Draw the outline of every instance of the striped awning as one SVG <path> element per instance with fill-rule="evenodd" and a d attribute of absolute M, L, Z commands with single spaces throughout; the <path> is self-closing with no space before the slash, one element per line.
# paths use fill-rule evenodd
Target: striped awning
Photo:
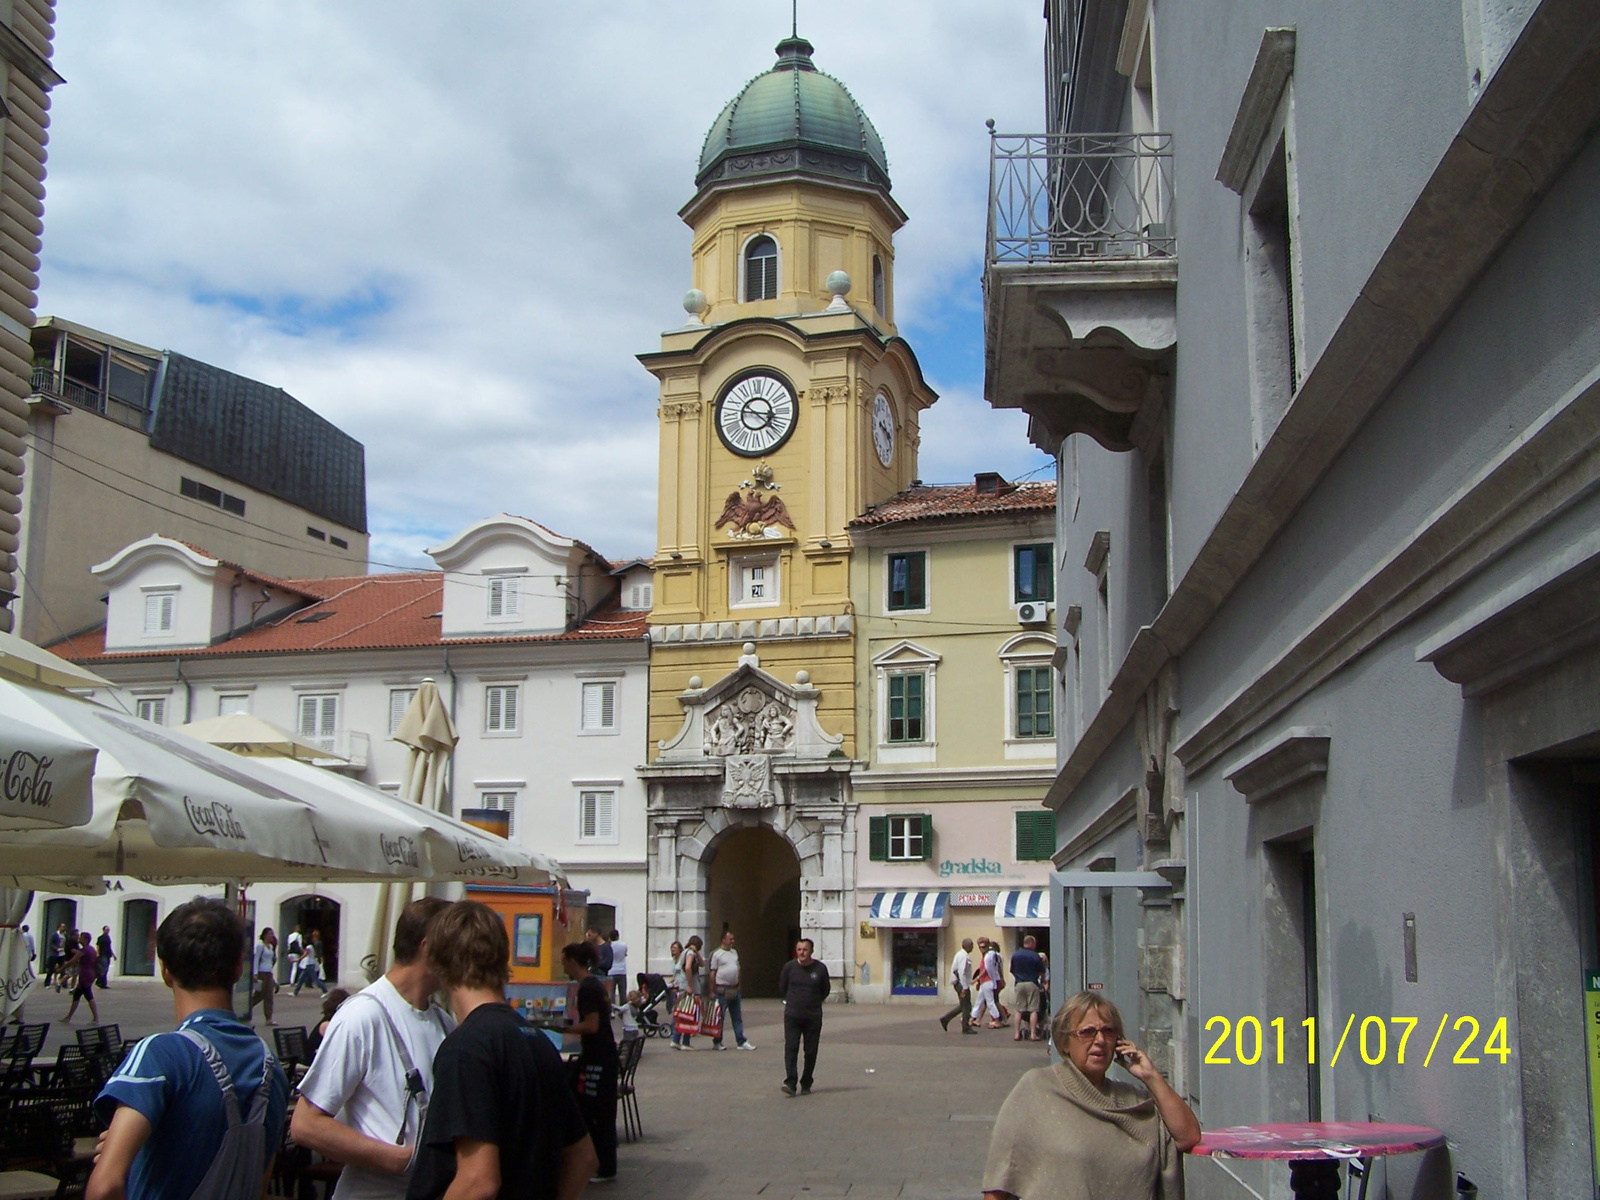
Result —
<path fill-rule="evenodd" d="M 875 895 L 868 918 L 869 924 L 879 927 L 920 928 L 938 928 L 946 924 L 948 919 L 948 891 L 904 891 L 880 892 Z"/>
<path fill-rule="evenodd" d="M 994 913 L 995 923 L 1000 926 L 1042 926 L 1050 923 L 1049 893 L 1047 889 L 1002 890 L 998 895 Z"/>

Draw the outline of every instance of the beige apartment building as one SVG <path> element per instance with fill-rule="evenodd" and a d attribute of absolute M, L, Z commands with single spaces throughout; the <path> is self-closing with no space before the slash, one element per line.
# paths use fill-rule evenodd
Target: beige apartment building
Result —
<path fill-rule="evenodd" d="M 50 89 L 63 81 L 51 66 L 54 0 L 0 0 L 0 58 L 6 67 L 0 91 L 0 243 L 0 631 L 13 628 L 12 602 L 19 589 L 16 570 L 21 538 L 25 446 L 29 431 L 31 350 L 30 337 L 36 305 L 42 229 L 44 164 Z"/>
<path fill-rule="evenodd" d="M 170 351 L 158 350 L 48 315 L 32 329 L 28 440 L 22 484 L 22 524 L 17 555 L 21 575 L 13 608 L 21 635 L 44 644 L 105 623 L 105 591 L 90 571 L 127 545 L 156 533 L 206 548 L 209 552 L 277 578 L 316 578 L 365 574 L 368 554 L 363 445 L 280 389 Z"/>

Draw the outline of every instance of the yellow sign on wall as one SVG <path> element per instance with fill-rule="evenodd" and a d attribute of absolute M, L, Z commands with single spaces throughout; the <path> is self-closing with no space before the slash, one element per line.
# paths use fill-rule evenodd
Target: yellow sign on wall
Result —
<path fill-rule="evenodd" d="M 1587 1030 L 1586 1038 L 1589 1080 L 1591 1095 L 1591 1139 L 1595 1156 L 1596 1172 L 1600 1176 L 1600 970 L 1585 971 L 1585 1015 Z"/>

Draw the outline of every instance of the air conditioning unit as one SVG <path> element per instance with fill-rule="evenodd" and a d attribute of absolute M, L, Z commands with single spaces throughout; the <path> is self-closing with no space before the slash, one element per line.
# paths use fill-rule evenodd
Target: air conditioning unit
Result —
<path fill-rule="evenodd" d="M 1042 602 L 1021 603 L 1016 610 L 1019 623 L 1024 626 L 1034 626 L 1047 624 L 1049 620 L 1049 605 Z"/>

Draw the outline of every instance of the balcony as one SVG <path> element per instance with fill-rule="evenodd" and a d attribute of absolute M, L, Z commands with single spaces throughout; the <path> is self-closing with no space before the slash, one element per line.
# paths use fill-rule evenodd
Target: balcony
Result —
<path fill-rule="evenodd" d="M 32 393 L 64 401 L 107 417 L 125 425 L 142 430 L 146 428 L 149 411 L 144 405 L 108 394 L 99 387 L 69 377 L 48 366 L 37 365 L 32 368 L 30 385 Z"/>
<path fill-rule="evenodd" d="M 370 753 L 370 735 L 364 732 L 348 730 L 339 730 L 332 734 L 317 736 L 299 735 L 298 740 L 328 754 L 326 758 L 315 758 L 311 760 L 314 765 L 334 770 L 351 772 L 358 774 L 365 771 L 369 763 Z"/>
<path fill-rule="evenodd" d="M 1177 277 L 1171 134 L 1151 133 L 1007 135 L 991 131 L 991 174 L 985 270 L 985 391 L 990 404 L 1029 412 L 1031 441 L 1054 454 L 1065 437 L 1081 431 L 1113 451 L 1157 447 L 1164 419 L 1167 376 L 1176 343 L 1175 302 Z"/>

